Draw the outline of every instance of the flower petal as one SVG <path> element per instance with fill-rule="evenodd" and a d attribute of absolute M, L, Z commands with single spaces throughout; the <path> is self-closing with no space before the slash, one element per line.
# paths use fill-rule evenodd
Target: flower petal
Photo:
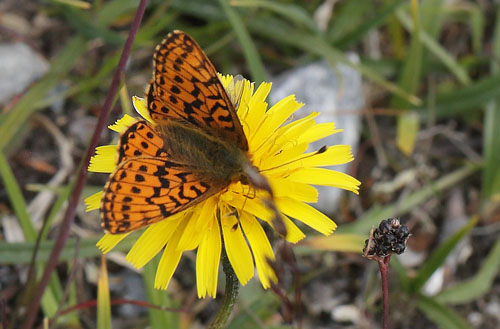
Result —
<path fill-rule="evenodd" d="M 275 197 L 286 196 L 295 199 L 299 201 L 308 202 L 317 202 L 318 198 L 318 191 L 312 186 L 308 185 L 308 182 L 299 182 L 290 180 L 288 176 L 285 178 L 269 178 L 269 182 L 272 188 L 273 193 Z"/>
<path fill-rule="evenodd" d="M 304 159 L 300 160 L 301 164 L 300 167 L 310 167 L 329 166 L 338 165 L 350 162 L 354 159 L 349 145 L 335 145 L 333 146 L 329 146 L 325 152 L 317 154 L 316 152 L 308 153 L 304 154 Z"/>
<path fill-rule="evenodd" d="M 273 134 L 278 127 L 282 125 L 293 113 L 303 106 L 303 104 L 296 101 L 294 95 L 291 95 L 281 100 L 270 109 L 265 115 L 265 119 L 254 134 L 252 138 L 252 145 L 256 150 L 264 141 L 272 139 Z"/>
<path fill-rule="evenodd" d="M 254 265 L 251 252 L 243 235 L 237 219 L 233 216 L 227 216 L 221 215 L 221 221 L 225 250 L 229 260 L 240 282 L 244 285 L 254 276 Z"/>
<path fill-rule="evenodd" d="M 156 124 L 152 119 L 150 116 L 149 111 L 147 107 L 147 103 L 145 99 L 135 96 L 134 95 L 132 99 L 133 101 L 133 105 L 137 112 L 146 120 L 151 123 L 155 125 Z"/>
<path fill-rule="evenodd" d="M 269 264 L 269 261 L 274 261 L 275 257 L 272 248 L 264 231 L 260 224 L 255 217 L 243 212 L 240 217 L 240 221 L 244 233 L 251 247 L 259 277 L 263 287 L 266 289 L 270 287 L 270 281 L 277 282 L 277 278 L 275 272 Z"/>
<path fill-rule="evenodd" d="M 331 234 L 335 229 L 337 225 L 332 220 L 322 213 L 311 206 L 302 202 L 294 200 L 290 198 L 277 198 L 276 201 L 278 208 L 284 213 L 289 216 L 301 221 L 307 225 L 325 235 Z"/>
<path fill-rule="evenodd" d="M 309 184 L 317 185 L 332 186 L 351 191 L 358 194 L 359 187 L 361 183 L 353 177 L 344 173 L 336 171 L 323 168 L 302 168 L 290 174 L 287 178 L 293 181 L 298 182 Z"/>
<path fill-rule="evenodd" d="M 264 203 L 258 198 L 250 199 L 243 196 L 238 195 L 230 199 L 225 199 L 225 203 L 226 202 L 236 209 L 241 210 L 250 214 L 264 221 L 274 228 L 271 220 L 273 219 L 274 215 L 270 209 L 264 205 Z M 283 219 L 287 232 L 286 240 L 292 243 L 296 243 L 305 237 L 305 234 L 286 216 L 282 215 Z"/>
<path fill-rule="evenodd" d="M 265 101 L 270 91 L 271 87 L 271 83 L 262 82 L 258 88 L 255 92 L 246 106 L 248 107 L 248 111 L 251 111 L 251 115 L 246 115 L 242 118 L 245 123 L 244 125 L 247 125 L 247 129 L 245 131 L 248 141 L 250 145 L 250 149 L 254 149 L 256 145 L 252 144 L 253 136 L 257 131 L 266 116 L 267 105 L 268 105 Z M 243 102 L 244 98 L 242 96 L 242 101 L 240 107 L 245 107 L 245 104 Z"/>
<path fill-rule="evenodd" d="M 109 129 L 119 133 L 121 134 L 122 133 L 137 121 L 137 119 L 126 114 L 123 117 L 118 120 L 112 125 L 108 126 Z"/>
<path fill-rule="evenodd" d="M 213 197 L 206 200 L 201 204 L 197 205 L 192 211 L 193 215 L 182 234 L 181 238 L 178 245 L 179 251 L 191 250 L 197 247 L 203 237 L 208 225 L 211 221 L 210 219 L 214 218 L 216 214 L 217 198 Z"/>
<path fill-rule="evenodd" d="M 118 234 L 114 234 L 106 233 L 105 234 L 97 243 L 97 246 L 101 251 L 104 254 L 108 253 L 112 249 L 122 240 L 131 233 Z"/>
<path fill-rule="evenodd" d="M 187 224 L 188 220 L 183 220 L 177 228 L 172 238 L 168 242 L 164 250 L 158 266 L 157 273 L 156 273 L 154 286 L 156 289 L 160 289 L 164 290 L 167 288 L 170 281 L 182 255 L 182 251 L 177 250 L 177 246 L 182 232 Z"/>
<path fill-rule="evenodd" d="M 221 251 L 221 245 L 222 245 L 220 233 L 220 228 L 216 219 L 212 217 L 211 223 L 205 231 L 200 243 L 197 251 L 196 266 L 197 287 L 198 297 L 203 298 L 208 294 L 209 296 L 214 298 L 216 297 L 218 273 Z"/>
<path fill-rule="evenodd" d="M 100 146 L 96 148 L 95 155 L 91 157 L 90 162 L 88 169 L 89 171 L 94 172 L 110 173 L 114 171 L 116 167 L 116 162 L 117 162 L 116 158 L 117 154 L 117 145 L 106 145 L 104 146 Z"/>
<path fill-rule="evenodd" d="M 103 191 L 100 191 L 86 198 L 84 201 L 86 205 L 86 207 L 85 211 L 87 212 L 98 209 L 100 208 L 101 198 L 102 200 Z"/>
<path fill-rule="evenodd" d="M 147 263 L 156 255 L 157 255 L 169 240 L 178 227 L 179 223 L 183 220 L 187 222 L 191 214 L 182 213 L 169 217 L 169 218 L 150 225 L 135 243 L 126 256 L 126 260 L 128 261 L 137 268 L 142 268 Z"/>
<path fill-rule="evenodd" d="M 335 125 L 332 121 L 327 123 L 320 123 L 315 125 L 297 137 L 297 143 L 310 143 L 324 138 L 337 133 L 343 131 L 343 129 L 335 129 Z"/>

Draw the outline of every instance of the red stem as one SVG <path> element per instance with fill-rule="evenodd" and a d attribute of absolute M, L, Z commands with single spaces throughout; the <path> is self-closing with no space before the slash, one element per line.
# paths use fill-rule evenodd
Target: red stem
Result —
<path fill-rule="evenodd" d="M 388 256 L 378 259 L 379 268 L 380 270 L 382 283 L 383 303 L 383 329 L 388 329 L 389 327 L 388 321 L 389 315 L 389 299 L 388 276 L 388 270 L 391 254 L 388 255 Z"/>
<path fill-rule="evenodd" d="M 69 236 L 70 227 L 74 220 L 76 210 L 88 173 L 88 166 L 91 156 L 93 155 L 101 134 L 108 120 L 110 109 L 119 86 L 121 76 L 124 70 L 126 62 L 129 56 L 132 45 L 143 17 L 148 0 L 141 0 L 137 10 L 126 41 L 117 67 L 114 73 L 110 88 L 108 92 L 103 106 L 99 115 L 98 121 L 79 172 L 75 187 L 71 194 L 64 218 L 59 231 L 59 234 L 52 250 L 44 272 L 36 290 L 27 308 L 26 320 L 21 328 L 26 329 L 32 328 L 36 318 L 40 304 L 41 298 L 50 280 L 51 275 L 58 263 L 59 257 L 64 247 Z"/>

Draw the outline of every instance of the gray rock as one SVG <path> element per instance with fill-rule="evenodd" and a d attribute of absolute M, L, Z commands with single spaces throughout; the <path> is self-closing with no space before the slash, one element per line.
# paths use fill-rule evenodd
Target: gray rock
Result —
<path fill-rule="evenodd" d="M 354 155 L 359 141 L 361 126 L 361 115 L 359 110 L 365 106 L 365 99 L 363 93 L 361 75 L 349 66 L 340 63 L 334 70 L 326 61 L 321 61 L 286 72 L 273 80 L 273 87 L 271 91 L 270 100 L 272 104 L 291 94 L 295 94 L 297 101 L 305 103 L 304 107 L 295 113 L 296 120 L 313 112 L 322 112 L 316 119 L 316 122 L 334 122 L 337 128 L 341 128 L 345 131 L 328 137 L 312 144 L 311 150 L 316 150 L 325 145 L 345 144 L 351 146 Z M 319 200 L 315 206 L 329 215 L 336 210 L 342 190 L 335 188 L 319 186 Z M 348 172 L 350 164 L 330 167 L 331 169 L 343 172 Z M 359 57 L 352 53 L 349 58 L 354 62 L 359 62 Z"/>
<path fill-rule="evenodd" d="M 2 43 L 0 46 L 0 104 L 8 102 L 13 96 L 23 91 L 32 83 L 46 73 L 49 68 L 48 62 L 35 52 L 28 46 L 22 43 Z"/>

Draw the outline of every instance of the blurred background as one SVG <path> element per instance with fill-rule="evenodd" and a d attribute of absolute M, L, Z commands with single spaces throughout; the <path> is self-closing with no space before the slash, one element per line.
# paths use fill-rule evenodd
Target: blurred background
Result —
<path fill-rule="evenodd" d="M 184 30 L 196 39 L 221 73 L 241 74 L 254 82 L 273 81 L 270 104 L 291 93 L 307 105 L 298 117 L 313 111 L 322 111 L 319 121 L 333 121 L 345 131 L 317 145 L 339 143 L 351 145 L 356 160 L 336 169 L 350 174 L 362 182 L 359 195 L 330 188 L 322 191 L 318 207 L 340 225 L 331 237 L 318 236 L 304 228 L 309 237 L 295 246 L 302 296 L 297 300 L 290 269 L 283 282 L 288 300 L 262 288 L 255 278 L 243 287 L 228 328 L 297 328 L 301 322 L 303 328 L 380 328 L 382 307 L 378 265 L 362 257 L 363 244 L 372 227 L 385 218 L 398 217 L 413 232 L 406 253 L 392 259 L 390 271 L 390 322 L 392 328 L 500 328 L 500 206 L 500 8 L 497 0 L 303 0 L 150 0 L 136 38 L 109 124 L 124 113 L 133 113 L 131 95 L 142 96 L 151 77 L 153 48 L 173 29 Z M 131 0 L 81 1 L 73 0 L 3 0 L 0 4 L 0 308 L 2 326 L 22 316 L 28 300 L 21 293 L 35 289 L 53 245 L 77 171 L 92 134 L 139 1 Z M 134 239 L 126 239 L 107 256 L 112 328 L 204 328 L 218 308 L 220 299 L 196 299 L 195 252 L 183 257 L 167 292 L 152 289 L 156 266 L 154 262 L 139 271 L 124 260 Z M 95 243 L 102 235 L 98 212 L 85 213 L 82 198 L 67 244 L 44 296 L 37 322 L 39 326 L 44 318 L 53 320 L 52 328 L 105 328 L 97 319 L 96 301 L 101 262 Z M 108 175 L 90 173 L 84 192 L 84 198 L 102 189 Z M 109 143 L 115 135 L 105 130 L 99 144 Z M 150 305 L 182 309 L 189 312 L 164 312 Z M 287 302 L 300 304 L 301 313 L 287 306 Z M 37 277 L 27 275 L 31 262 Z M 101 319 L 108 308 L 100 302 Z M 223 295 L 222 270 L 218 288 Z"/>

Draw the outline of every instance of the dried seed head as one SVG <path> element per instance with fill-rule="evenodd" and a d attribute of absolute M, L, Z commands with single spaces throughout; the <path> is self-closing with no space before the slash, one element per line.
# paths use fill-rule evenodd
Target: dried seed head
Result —
<path fill-rule="evenodd" d="M 369 258 L 378 257 L 385 257 L 392 253 L 400 254 L 404 252 L 406 248 L 406 243 L 410 235 L 408 228 L 400 223 L 399 219 L 395 218 L 391 218 L 386 220 L 381 221 L 378 228 L 373 231 L 369 239 L 365 240 L 365 246 L 363 250 L 365 256 Z"/>

